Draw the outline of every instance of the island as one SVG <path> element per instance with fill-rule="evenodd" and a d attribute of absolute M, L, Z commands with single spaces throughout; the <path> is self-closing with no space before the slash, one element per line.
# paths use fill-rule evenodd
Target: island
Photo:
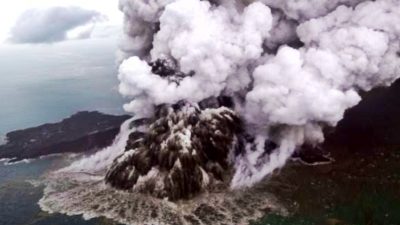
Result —
<path fill-rule="evenodd" d="M 109 115 L 94 111 L 83 111 L 75 114 L 57 123 L 50 123 L 35 127 L 26 129 L 9 132 L 6 136 L 6 143 L 0 146 L 0 159 L 10 159 L 9 162 L 16 162 L 25 159 L 30 159 L 53 154 L 64 153 L 81 153 L 103 148 L 110 145 L 119 132 L 120 127 L 123 122 L 131 117 L 127 115 Z"/>

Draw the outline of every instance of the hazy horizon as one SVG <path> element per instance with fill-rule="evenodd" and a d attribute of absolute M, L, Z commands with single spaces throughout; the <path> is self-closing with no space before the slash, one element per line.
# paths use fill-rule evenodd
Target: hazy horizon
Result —
<path fill-rule="evenodd" d="M 109 39 L 74 40 L 48 45 L 37 45 L 33 46 L 19 45 L 0 46 L 0 88 L 1 92 L 0 99 L 0 134 L 4 134 L 12 130 L 20 129 L 60 120 L 78 111 L 87 110 L 96 110 L 107 113 L 119 114 L 123 113 L 122 106 L 123 100 L 117 89 L 118 83 L 117 74 L 117 66 L 115 62 L 115 56 L 117 48 L 117 38 Z"/>

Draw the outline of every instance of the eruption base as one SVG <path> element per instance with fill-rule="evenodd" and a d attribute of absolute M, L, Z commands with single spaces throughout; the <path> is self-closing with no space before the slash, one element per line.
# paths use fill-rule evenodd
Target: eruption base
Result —
<path fill-rule="evenodd" d="M 173 105 L 159 105 L 153 118 L 136 121 L 145 126 L 142 131 L 135 131 L 131 133 L 124 153 L 115 159 L 105 178 L 107 183 L 116 188 L 126 190 L 130 190 L 147 193 L 159 198 L 168 198 L 169 200 L 188 199 L 208 189 L 217 189 L 223 187 L 227 187 L 232 176 L 232 162 L 229 158 L 232 149 L 236 144 L 237 137 L 242 131 L 241 119 L 237 116 L 235 112 L 221 104 L 223 98 L 214 98 L 202 102 L 198 105 L 193 105 L 183 101 Z M 210 105 L 211 102 L 214 108 L 202 108 L 201 106 Z"/>

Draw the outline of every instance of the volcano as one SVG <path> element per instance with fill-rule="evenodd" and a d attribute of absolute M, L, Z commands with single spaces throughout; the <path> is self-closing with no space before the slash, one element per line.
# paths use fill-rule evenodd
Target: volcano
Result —
<path fill-rule="evenodd" d="M 166 105 L 158 106 L 153 117 L 133 121 L 132 126 L 138 125 L 142 126 L 142 131 L 135 131 L 130 134 L 124 153 L 116 159 L 106 175 L 106 182 L 112 186 L 121 189 L 129 189 L 152 194 L 160 198 L 167 198 L 171 200 L 193 197 L 206 189 L 217 188 L 221 186 L 228 186 L 232 172 L 233 160 L 228 158 L 232 148 L 238 148 L 238 139 L 242 132 L 242 123 L 240 118 L 235 112 L 228 108 L 230 102 L 222 97 L 209 99 L 194 105 L 183 101 L 173 105 Z M 203 108 L 205 104 L 210 107 Z"/>

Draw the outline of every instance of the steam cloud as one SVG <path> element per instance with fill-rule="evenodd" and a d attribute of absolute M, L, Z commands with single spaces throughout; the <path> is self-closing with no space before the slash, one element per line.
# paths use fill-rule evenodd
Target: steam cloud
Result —
<path fill-rule="evenodd" d="M 222 95 L 234 97 L 236 105 L 235 109 L 245 120 L 247 129 L 255 138 L 255 146 L 247 145 L 244 153 L 237 156 L 234 161 L 236 171 L 231 184 L 233 188 L 252 185 L 284 164 L 294 151 L 305 143 L 314 145 L 324 141 L 323 127 L 334 126 L 343 118 L 344 111 L 360 102 L 359 90 L 367 91 L 376 86 L 389 85 L 399 77 L 400 65 L 399 51 L 400 21 L 400 2 L 396 0 L 365 1 L 357 0 L 310 0 L 290 1 L 266 0 L 257 1 L 245 0 L 228 1 L 222 0 L 207 1 L 193 0 L 158 0 L 150 2 L 141 0 L 120 0 L 120 9 L 125 13 L 124 36 L 120 54 L 121 64 L 119 74 L 121 93 L 133 99 L 123 108 L 139 117 L 152 114 L 153 106 L 165 103 L 173 104 L 180 100 L 195 103 L 209 97 Z M 167 59 L 173 61 L 181 72 L 190 75 L 177 82 L 172 82 L 154 73 L 149 63 L 159 59 Z M 279 145 L 269 154 L 265 154 L 264 146 L 269 140 Z"/>
<path fill-rule="evenodd" d="M 323 129 L 327 126 L 335 126 L 342 118 L 345 110 L 357 104 L 362 99 L 358 93 L 379 86 L 389 85 L 400 76 L 400 0 L 363 1 L 359 0 L 301 0 L 293 1 L 271 0 L 209 0 L 120 0 L 120 8 L 125 14 L 124 35 L 120 50 L 120 92 L 132 100 L 123 107 L 135 117 L 124 123 L 113 145 L 47 176 L 45 193 L 39 204 L 44 211 L 74 215 L 83 214 L 85 218 L 104 216 L 126 224 L 246 224 L 263 216 L 266 208 L 285 216 L 287 210 L 269 194 L 265 181 L 255 184 L 278 168 L 282 167 L 291 155 L 305 145 L 316 145 L 324 141 Z M 222 186 L 225 191 L 208 192 L 200 198 L 187 199 L 182 205 L 172 199 L 195 195 L 204 189 L 211 190 Z M 232 121 L 241 120 L 239 133 L 230 133 Z M 256 186 L 245 190 L 226 191 L 226 180 L 232 188 Z M 227 173 L 229 179 L 215 179 L 220 172 Z M 141 195 L 134 191 L 139 188 L 154 195 Z M 211 159 L 216 149 L 220 151 L 219 157 Z M 117 188 L 131 190 L 121 192 Z"/>

